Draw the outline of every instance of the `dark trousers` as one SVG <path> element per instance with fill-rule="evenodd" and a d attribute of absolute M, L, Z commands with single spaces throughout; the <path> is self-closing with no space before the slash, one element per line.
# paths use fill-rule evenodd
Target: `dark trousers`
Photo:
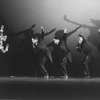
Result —
<path fill-rule="evenodd" d="M 64 55 L 59 57 L 58 56 L 58 60 L 55 59 L 54 64 L 53 63 L 54 68 L 55 72 L 54 70 L 56 76 L 63 76 L 67 75 L 68 77 L 67 69 L 66 68 L 68 59 L 66 55 Z"/>
<path fill-rule="evenodd" d="M 34 55 L 34 72 L 37 76 L 40 75 L 40 73 L 44 76 L 48 75 L 48 70 L 47 72 L 45 64 L 47 60 L 46 52 L 44 50 L 40 49 L 38 51 L 34 53 L 35 57 Z M 37 74 L 38 74 L 39 75 L 37 75 Z"/>
<path fill-rule="evenodd" d="M 89 54 L 85 55 L 85 57 L 83 61 L 83 65 L 84 69 L 83 67 L 84 73 L 86 76 L 90 76 L 90 74 L 89 67 L 93 65 L 95 60 L 95 57 Z"/>

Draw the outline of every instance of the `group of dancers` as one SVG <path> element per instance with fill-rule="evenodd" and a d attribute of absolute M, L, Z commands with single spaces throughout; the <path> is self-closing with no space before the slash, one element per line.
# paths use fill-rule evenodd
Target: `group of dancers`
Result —
<path fill-rule="evenodd" d="M 46 44 L 44 40 L 45 36 L 46 36 L 52 33 L 57 29 L 55 28 L 53 29 L 49 32 L 45 33 L 43 25 L 41 28 L 41 33 L 34 33 L 34 31 L 32 30 L 35 26 L 34 24 L 32 27 L 24 31 L 22 31 L 14 35 L 25 33 L 24 35 L 26 35 L 27 39 L 22 40 L 25 41 L 28 39 L 32 42 L 29 43 L 31 44 L 34 57 L 33 64 L 34 62 L 34 68 L 33 73 L 35 73 L 34 75 L 38 76 L 38 72 L 39 70 L 42 71 L 43 76 L 48 79 L 50 75 L 49 71 L 46 68 L 48 62 L 49 62 L 49 66 L 53 66 L 53 70 L 51 70 L 55 73 L 54 76 L 62 76 L 67 79 L 68 77 L 68 73 L 66 68 L 68 61 L 71 63 L 73 63 L 72 55 L 68 47 L 67 43 L 68 37 L 72 35 L 74 33 L 80 28 L 83 26 L 81 26 L 75 27 L 77 28 L 70 32 L 67 32 L 67 29 L 56 31 L 53 38 L 52 42 L 47 45 Z M 93 59 L 94 61 L 95 57 L 92 53 L 92 51 L 87 42 L 83 36 L 81 32 L 78 36 L 78 43 L 76 45 L 76 49 L 79 53 L 83 53 L 85 54 L 84 58 L 82 62 L 82 66 L 84 74 L 86 77 L 90 78 L 89 65 L 90 67 L 93 63 Z M 0 49 L 3 54 L 9 51 L 9 43 L 4 46 L 3 42 L 7 40 L 7 35 L 5 35 L 3 34 L 4 30 L 4 25 L 2 25 L 0 31 Z M 100 31 L 99 29 L 98 31 Z M 2 64 L 2 61 L 1 62 Z"/>

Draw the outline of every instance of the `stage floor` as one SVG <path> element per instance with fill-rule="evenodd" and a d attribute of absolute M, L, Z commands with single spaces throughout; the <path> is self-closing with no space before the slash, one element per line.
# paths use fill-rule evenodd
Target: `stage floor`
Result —
<path fill-rule="evenodd" d="M 62 78 L 53 78 L 47 79 L 43 78 L 25 77 L 15 77 L 11 76 L 13 77 L 0 77 L 0 99 L 22 99 L 43 100 L 100 100 L 100 78 L 92 78 L 88 79 L 84 78 L 70 78 L 66 79 Z"/>

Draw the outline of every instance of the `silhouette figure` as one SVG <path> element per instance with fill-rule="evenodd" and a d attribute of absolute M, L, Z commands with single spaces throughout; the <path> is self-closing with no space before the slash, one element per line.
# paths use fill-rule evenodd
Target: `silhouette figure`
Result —
<path fill-rule="evenodd" d="M 69 60 L 72 64 L 72 56 L 70 51 L 67 45 L 67 40 L 69 36 L 70 36 L 78 30 L 81 26 L 78 27 L 72 31 L 68 33 L 67 34 L 67 29 L 62 30 L 58 30 L 55 34 L 55 36 L 52 43 L 48 44 L 48 46 L 52 53 L 53 61 L 53 65 L 55 69 L 54 68 L 56 75 L 60 76 L 58 75 L 62 76 L 61 75 L 65 77 L 66 78 L 68 78 L 68 74 L 66 69 L 66 65 L 68 61 Z"/>
<path fill-rule="evenodd" d="M 90 19 L 92 24 L 94 24 L 94 26 L 90 26 L 85 24 L 81 24 L 77 22 L 71 20 L 67 18 L 66 14 L 64 17 L 64 20 L 67 22 L 69 22 L 76 25 L 80 25 L 84 28 L 88 28 L 90 32 L 90 34 L 88 38 L 86 39 L 96 47 L 98 46 L 99 42 L 100 39 L 98 33 L 97 35 L 98 31 L 97 30 L 99 29 L 100 25 L 100 20 L 98 20 Z"/>
<path fill-rule="evenodd" d="M 46 33 L 44 31 L 44 27 L 41 27 L 41 34 L 39 33 L 33 34 L 32 41 L 33 45 L 32 43 L 33 49 L 33 51 L 36 56 L 35 57 L 35 62 L 37 57 L 37 61 L 39 61 L 35 63 L 37 64 L 35 70 L 42 70 L 43 73 L 46 78 L 50 77 L 49 76 L 49 73 L 47 71 L 45 67 L 45 64 L 48 57 L 49 59 L 53 64 L 51 53 L 47 46 L 46 45 L 44 41 L 44 37 L 50 34 L 56 30 L 54 29 L 53 28 L 50 32 Z"/>
<path fill-rule="evenodd" d="M 8 39 L 7 41 L 9 44 L 9 50 L 6 57 L 7 57 L 7 61 L 6 65 L 4 62 L 2 69 L 2 75 L 24 75 L 29 76 L 33 74 L 32 67 L 33 69 L 33 62 L 32 49 L 33 51 L 32 44 L 32 40 L 31 42 L 32 35 L 34 31 L 32 28 L 33 28 L 37 25 L 32 25 L 31 28 L 29 28 L 20 32 L 16 33 L 11 33 L 7 34 Z"/>
<path fill-rule="evenodd" d="M 10 49 L 9 47 L 10 51 L 10 52 L 17 53 L 15 52 L 19 52 L 23 50 L 28 48 L 29 50 L 31 43 L 32 45 L 31 40 L 32 35 L 34 32 L 34 30 L 32 30 L 36 25 L 35 24 L 33 25 L 28 29 L 15 33 L 11 33 L 7 34 L 8 38 L 8 42 L 10 45 Z"/>
<path fill-rule="evenodd" d="M 87 42 L 83 36 L 81 35 L 83 34 L 79 34 L 78 37 L 78 42 L 76 46 L 77 51 L 81 53 L 83 52 L 85 54 L 85 58 L 84 56 L 82 63 L 82 68 L 84 72 L 85 76 L 89 78 L 90 77 L 89 66 L 92 66 L 94 62 L 95 58 L 95 57 L 92 52 L 91 48 L 88 46 Z"/>

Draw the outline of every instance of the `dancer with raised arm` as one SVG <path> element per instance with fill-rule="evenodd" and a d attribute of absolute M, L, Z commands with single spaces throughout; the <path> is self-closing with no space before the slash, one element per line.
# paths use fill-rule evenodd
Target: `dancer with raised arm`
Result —
<path fill-rule="evenodd" d="M 47 46 L 46 45 L 44 41 L 44 37 L 50 34 L 56 30 L 54 29 L 47 33 L 44 32 L 44 27 L 41 27 L 41 34 L 39 33 L 33 34 L 32 41 L 33 45 L 32 43 L 34 53 L 36 56 L 35 57 L 38 55 L 37 61 L 39 62 L 36 62 L 37 65 L 35 69 L 38 70 L 42 70 L 43 74 L 44 74 L 45 78 L 49 78 L 49 74 L 46 69 L 45 66 L 45 64 L 48 57 L 49 59 L 53 64 L 51 53 Z"/>
<path fill-rule="evenodd" d="M 2 52 L 3 53 L 7 52 L 9 47 L 9 45 L 8 43 L 5 48 L 3 45 L 3 42 L 7 40 L 7 35 L 3 35 L 4 29 L 4 25 L 2 25 L 0 31 L 0 49 Z"/>
<path fill-rule="evenodd" d="M 68 78 L 68 74 L 66 68 L 67 63 L 68 59 L 72 64 L 72 56 L 70 51 L 67 45 L 67 41 L 69 36 L 70 36 L 78 30 L 81 26 L 78 27 L 72 31 L 67 33 L 67 29 L 62 30 L 58 30 L 55 34 L 55 36 L 52 43 L 51 42 L 48 46 L 50 49 L 52 53 L 53 61 L 53 65 L 55 68 L 54 67 L 55 72 L 57 75 L 57 76 L 61 75 L 59 76 L 63 76 L 67 79 Z"/>
<path fill-rule="evenodd" d="M 4 46 L 4 43 L 7 39 L 7 35 L 3 35 L 4 29 L 4 25 L 2 25 L 0 31 L 0 51 L 1 49 L 0 56 L 1 56 L 0 59 L 0 67 L 1 65 L 3 61 L 2 62 L 3 56 L 6 52 L 7 52 L 9 48 L 9 44 L 6 44 L 6 46 Z"/>
<path fill-rule="evenodd" d="M 34 32 L 33 28 L 37 25 L 35 24 L 34 23 L 31 27 L 25 30 L 15 33 L 11 33 L 7 34 L 8 38 L 8 41 L 10 45 L 9 50 L 10 48 L 10 52 L 14 52 L 21 51 L 22 48 L 24 47 L 28 48 L 29 46 L 28 45 L 32 44 L 31 41 L 32 35 Z"/>
<path fill-rule="evenodd" d="M 67 22 L 75 25 L 81 25 L 84 29 L 88 29 L 89 30 L 89 34 L 87 38 L 87 39 L 93 46 L 97 47 L 99 43 L 99 39 L 100 41 L 98 34 L 97 35 L 98 31 L 97 33 L 98 27 L 100 27 L 100 20 L 96 20 L 91 18 L 89 22 L 89 23 L 84 24 L 86 23 L 82 24 L 80 23 L 75 21 L 68 18 L 67 15 L 64 15 L 63 19 Z"/>
<path fill-rule="evenodd" d="M 90 78 L 89 66 L 92 66 L 94 64 L 95 56 L 93 54 L 91 49 L 87 43 L 87 42 L 83 36 L 81 35 L 83 34 L 79 34 L 78 37 L 78 42 L 76 46 L 77 51 L 80 53 L 82 53 L 82 51 L 85 55 L 82 61 L 82 68 L 86 77 L 86 78 Z"/>

